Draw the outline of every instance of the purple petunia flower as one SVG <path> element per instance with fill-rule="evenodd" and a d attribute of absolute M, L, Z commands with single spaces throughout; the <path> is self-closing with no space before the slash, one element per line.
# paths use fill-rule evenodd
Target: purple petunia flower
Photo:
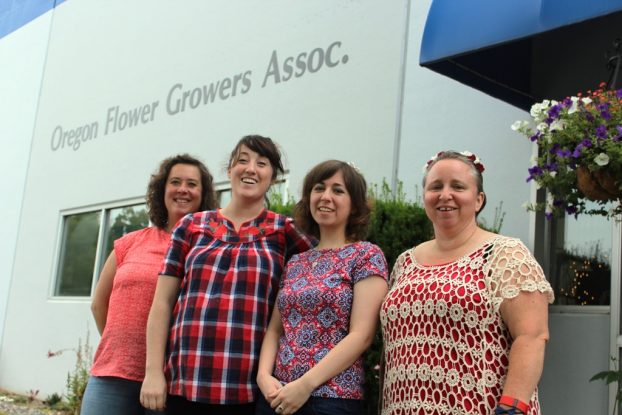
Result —
<path fill-rule="evenodd" d="M 558 104 L 553 106 L 548 110 L 549 119 L 552 121 L 558 118 L 561 110 L 561 106 Z"/>
<path fill-rule="evenodd" d="M 575 148 L 572 154 L 573 157 L 575 158 L 579 158 L 581 155 L 583 151 L 584 146 L 580 143 Z"/>
<path fill-rule="evenodd" d="M 591 140 L 586 138 L 587 139 L 585 139 L 580 143 L 585 147 L 592 147 L 592 142 Z"/>
<path fill-rule="evenodd" d="M 612 140 L 617 142 L 622 140 L 622 126 L 616 126 L 617 131 L 618 131 L 617 135 L 612 138 Z"/>
<path fill-rule="evenodd" d="M 532 142 L 536 141 L 540 138 L 541 134 L 540 130 L 539 132 L 538 130 L 534 135 L 530 137 L 530 139 Z"/>
<path fill-rule="evenodd" d="M 616 96 L 618 99 L 622 99 L 622 89 L 618 89 L 617 91 L 616 89 Z"/>
<path fill-rule="evenodd" d="M 538 166 L 534 166 L 530 168 L 529 167 L 528 171 L 530 175 L 529 176 L 526 180 L 526 182 L 528 182 L 534 179 L 543 174 L 543 169 Z"/>
<path fill-rule="evenodd" d="M 550 171 L 551 172 L 555 171 L 555 173 L 558 169 L 558 167 L 557 163 L 550 163 L 545 166 L 546 170 Z"/>
<path fill-rule="evenodd" d="M 572 152 L 570 150 L 566 149 L 559 149 L 555 151 L 555 153 L 556 155 L 561 158 L 567 158 L 571 156 L 572 154 Z"/>
<path fill-rule="evenodd" d="M 549 151 L 550 154 L 555 154 L 557 150 L 561 147 L 559 143 L 554 143 Z"/>
<path fill-rule="evenodd" d="M 598 105 L 597 108 L 600 112 L 601 117 L 606 120 L 610 120 L 612 117 L 611 113 L 609 111 L 609 107 L 610 107 L 608 103 L 602 103 Z"/>
<path fill-rule="evenodd" d="M 601 125 L 596 128 L 596 135 L 598 138 L 605 139 L 607 138 L 607 130 L 605 125 Z"/>

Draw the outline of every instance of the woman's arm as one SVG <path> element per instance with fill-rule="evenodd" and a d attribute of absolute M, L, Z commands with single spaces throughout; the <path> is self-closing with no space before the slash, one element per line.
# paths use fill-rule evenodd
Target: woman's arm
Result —
<path fill-rule="evenodd" d="M 354 284 L 354 295 L 350 319 L 349 333 L 323 358 L 310 370 L 297 380 L 286 385 L 279 391 L 274 394 L 271 404 L 272 408 L 283 407 L 282 414 L 292 414 L 302 406 L 308 399 L 313 390 L 351 366 L 365 351 L 372 343 L 377 325 L 380 306 L 388 290 L 386 280 L 379 276 L 370 276 Z"/>
<path fill-rule="evenodd" d="M 282 386 L 278 379 L 274 378 L 272 375 L 278 349 L 278 342 L 283 330 L 280 313 L 277 305 L 275 305 L 270 322 L 264 337 L 262 344 L 259 360 L 257 378 L 258 385 L 263 395 L 269 403 L 272 401 L 274 393 L 278 391 Z"/>
<path fill-rule="evenodd" d="M 166 275 L 160 275 L 157 284 L 147 323 L 146 350 L 146 369 L 140 395 L 140 402 L 146 408 L 153 410 L 163 410 L 165 406 L 167 391 L 164 373 L 164 364 L 166 345 L 169 332 L 169 328 L 172 311 L 176 301 L 180 284 L 180 278 Z"/>
<path fill-rule="evenodd" d="M 108 308 L 110 297 L 116 272 L 117 262 L 115 253 L 113 249 L 103 267 L 98 280 L 91 305 L 91 310 L 93 315 L 100 335 L 102 335 L 106 324 Z"/>
<path fill-rule="evenodd" d="M 534 292 L 521 291 L 519 295 L 510 299 L 506 299 L 502 302 L 500 310 L 502 318 L 508 327 L 513 340 L 509 356 L 509 366 L 506 380 L 503 389 L 503 394 L 520 400 L 528 404 L 540 378 L 543 368 L 545 345 L 549 338 L 548 323 L 548 298 L 546 294 L 538 291 Z"/>

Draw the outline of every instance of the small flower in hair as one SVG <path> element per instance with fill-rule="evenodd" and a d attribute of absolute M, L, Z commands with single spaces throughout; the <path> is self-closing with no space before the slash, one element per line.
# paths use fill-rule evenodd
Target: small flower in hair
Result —
<path fill-rule="evenodd" d="M 423 169 L 423 173 L 425 173 L 432 163 L 433 164 L 438 158 L 438 157 L 442 156 L 444 152 L 440 152 L 430 158 L 424 165 L 422 171 Z"/>
<path fill-rule="evenodd" d="M 471 161 L 480 174 L 481 173 L 485 170 L 485 168 L 483 164 L 482 164 L 480 160 L 474 153 L 467 151 L 463 151 L 459 153 L 464 156 Z"/>
<path fill-rule="evenodd" d="M 362 174 L 359 168 L 352 162 L 347 162 L 348 165 L 355 170 L 358 174 Z"/>
<path fill-rule="evenodd" d="M 480 159 L 473 153 L 468 151 L 463 151 L 458 153 L 471 161 L 480 174 L 486 169 Z M 434 156 L 429 159 L 423 167 L 423 173 L 425 173 L 434 162 L 440 157 L 444 154 L 444 152 L 440 152 Z"/>

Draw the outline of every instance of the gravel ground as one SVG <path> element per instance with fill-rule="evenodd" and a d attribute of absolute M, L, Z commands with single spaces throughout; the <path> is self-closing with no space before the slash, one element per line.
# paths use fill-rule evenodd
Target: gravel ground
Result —
<path fill-rule="evenodd" d="M 67 412 L 53 410 L 45 406 L 41 401 L 35 400 L 28 402 L 22 402 L 23 400 L 11 395 L 0 393 L 0 415 L 67 415 Z"/>

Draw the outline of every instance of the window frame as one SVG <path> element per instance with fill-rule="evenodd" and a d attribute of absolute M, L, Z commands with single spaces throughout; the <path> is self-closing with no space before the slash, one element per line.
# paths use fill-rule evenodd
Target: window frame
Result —
<path fill-rule="evenodd" d="M 48 299 L 57 302 L 90 302 L 94 292 L 95 287 L 99 278 L 99 274 L 105 260 L 105 251 L 106 226 L 109 221 L 110 211 L 114 209 L 146 204 L 145 196 L 123 199 L 110 202 L 60 210 L 58 218 L 57 232 L 50 283 L 48 289 Z M 100 212 L 97 242 L 93 270 L 92 272 L 90 294 L 84 296 L 68 295 L 62 295 L 56 294 L 56 290 L 61 274 L 60 266 L 65 225 L 66 218 L 74 215 Z M 152 226 L 151 221 L 148 226 Z"/>

